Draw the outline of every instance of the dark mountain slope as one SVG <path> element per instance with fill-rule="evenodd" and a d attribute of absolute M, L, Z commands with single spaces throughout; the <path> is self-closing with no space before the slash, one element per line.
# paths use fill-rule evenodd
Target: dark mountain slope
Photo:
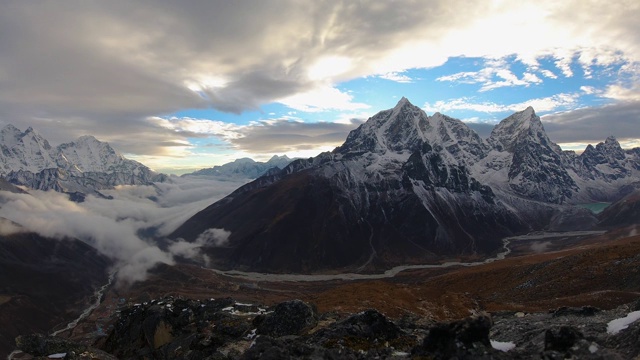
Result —
<path fill-rule="evenodd" d="M 0 300 L 0 357 L 8 354 L 14 346 L 14 339 L 17 335 L 33 332 L 49 332 L 54 326 L 66 323 L 79 315 L 78 309 L 82 308 L 97 288 L 107 282 L 109 261 L 88 245 L 74 239 L 60 240 L 45 238 L 33 233 L 26 232 L 10 235 L 0 236 Z"/>
<path fill-rule="evenodd" d="M 490 188 L 480 184 L 471 176 L 465 159 L 476 157 L 471 151 L 484 146 L 479 137 L 468 137 L 469 132 L 450 129 L 466 125 L 441 115 L 430 118 L 403 98 L 394 109 L 381 112 L 350 134 L 345 144 L 335 150 L 312 159 L 295 161 L 277 175 L 256 180 L 196 215 L 177 230 L 172 236 L 192 240 L 209 228 L 224 228 L 232 233 L 225 247 L 209 247 L 204 249 L 217 267 L 276 272 L 314 272 L 328 270 L 382 270 L 399 264 L 432 262 L 444 256 L 471 255 L 496 251 L 501 245 L 502 236 L 528 229 L 518 218 L 498 201 Z"/>

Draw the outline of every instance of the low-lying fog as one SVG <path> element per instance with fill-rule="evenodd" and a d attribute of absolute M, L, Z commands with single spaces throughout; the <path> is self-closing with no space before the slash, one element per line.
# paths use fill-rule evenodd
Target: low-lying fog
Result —
<path fill-rule="evenodd" d="M 175 240 L 163 251 L 158 245 L 157 240 L 166 236 L 195 214 L 247 182 L 243 179 L 223 181 L 204 177 L 172 177 L 171 182 L 158 183 L 153 186 L 120 186 L 113 190 L 100 191 L 106 195 L 113 196 L 111 200 L 90 196 L 82 203 L 71 202 L 67 195 L 51 191 L 29 190 L 29 194 L 17 194 L 0 190 L 0 216 L 21 225 L 23 230 L 7 221 L 0 222 L 0 234 L 4 235 L 18 231 L 32 231 L 44 236 L 59 239 L 70 237 L 79 239 L 91 245 L 103 254 L 114 260 L 117 279 L 128 283 L 144 279 L 149 269 L 157 263 L 174 264 L 174 256 L 199 257 L 197 248 L 205 244 L 222 245 L 230 234 L 222 229 L 208 229 L 193 244 Z"/>

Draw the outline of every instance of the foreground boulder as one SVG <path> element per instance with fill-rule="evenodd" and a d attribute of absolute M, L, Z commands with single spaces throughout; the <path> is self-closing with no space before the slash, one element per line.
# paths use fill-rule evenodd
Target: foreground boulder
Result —
<path fill-rule="evenodd" d="M 49 358 L 53 357 L 73 360 L 76 359 L 116 360 L 117 358 L 103 351 L 87 346 L 83 345 L 57 337 L 38 334 L 33 334 L 29 335 L 19 336 L 16 339 L 16 345 L 19 350 L 32 356 L 38 358 Z"/>
<path fill-rule="evenodd" d="M 259 324 L 257 330 L 259 334 L 269 335 L 274 337 L 278 337 L 288 335 L 299 335 L 309 330 L 317 325 L 317 315 L 312 306 L 300 300 L 294 300 L 281 303 L 274 307 L 274 311 L 260 319 L 256 319 Z"/>
<path fill-rule="evenodd" d="M 437 324 L 431 328 L 420 346 L 413 349 L 414 355 L 431 357 L 437 359 L 449 359 L 453 358 L 466 359 L 489 358 L 493 359 L 500 358 L 506 358 L 505 355 L 492 348 L 489 337 L 491 327 L 493 324 L 491 317 L 487 314 L 481 314 L 458 321 L 447 323 Z"/>

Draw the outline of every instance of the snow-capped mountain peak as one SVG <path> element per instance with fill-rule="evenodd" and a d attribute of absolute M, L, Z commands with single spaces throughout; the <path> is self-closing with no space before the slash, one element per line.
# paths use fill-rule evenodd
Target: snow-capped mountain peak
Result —
<path fill-rule="evenodd" d="M 19 141 L 22 136 L 22 132 L 13 125 L 9 124 L 0 130 L 0 143 L 8 147 L 12 147 L 14 145 Z"/>
<path fill-rule="evenodd" d="M 525 110 L 515 113 L 501 121 L 492 131 L 488 141 L 492 145 L 497 149 L 512 152 L 519 142 L 528 141 L 534 141 L 546 145 L 551 143 L 547 136 L 539 116 L 536 115 L 534 109 L 529 106 Z"/>
<path fill-rule="evenodd" d="M 73 142 L 62 144 L 58 146 L 58 156 L 57 160 L 59 166 L 68 170 L 75 169 L 82 172 L 113 172 L 119 167 L 125 166 L 128 161 L 107 143 L 99 141 L 95 137 L 88 135 L 84 135 Z"/>
<path fill-rule="evenodd" d="M 605 143 L 600 143 L 596 145 L 596 150 L 604 154 L 612 160 L 614 159 L 621 160 L 625 159 L 625 153 L 621 146 L 617 140 L 614 136 L 610 136 L 606 138 Z"/>
<path fill-rule="evenodd" d="M 276 168 L 281 169 L 287 166 L 292 160 L 285 155 L 282 156 L 274 155 L 266 162 L 257 162 L 250 158 L 243 158 L 237 159 L 232 162 L 210 168 L 205 168 L 189 174 L 185 174 L 185 176 L 192 175 L 199 175 L 212 176 L 226 178 L 236 178 L 253 179 L 261 176 L 271 169 Z"/>
<path fill-rule="evenodd" d="M 426 140 L 423 130 L 427 130 L 428 124 L 428 116 L 418 107 L 410 103 L 404 96 L 394 108 L 380 112 L 370 118 L 356 129 L 350 132 L 344 144 L 335 150 L 343 154 L 354 154 L 368 152 L 383 154 L 389 151 L 393 152 L 412 151 L 416 150 Z"/>
<path fill-rule="evenodd" d="M 1 163 L 0 176 L 13 170 L 20 169 L 34 172 L 39 171 L 45 168 L 55 167 L 55 160 L 51 153 L 52 148 L 46 139 L 41 136 L 30 127 L 23 133 L 12 125 L 7 125 L 2 130 L 0 136 L 0 141 L 1 152 L 0 157 Z"/>
<path fill-rule="evenodd" d="M 4 176 L 13 183 L 44 190 L 54 189 L 58 191 L 75 192 L 89 192 L 117 185 L 130 184 L 146 184 L 156 180 L 160 182 L 164 178 L 142 164 L 125 158 L 107 143 L 99 141 L 94 137 L 89 135 L 83 136 L 72 142 L 66 143 L 53 148 L 47 140 L 30 127 L 26 131 L 22 132 L 13 125 L 7 125 L 0 132 L 0 176 Z"/>

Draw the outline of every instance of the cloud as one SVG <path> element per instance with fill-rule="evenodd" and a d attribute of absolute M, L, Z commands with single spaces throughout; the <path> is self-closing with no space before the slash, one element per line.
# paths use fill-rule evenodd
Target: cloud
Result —
<path fill-rule="evenodd" d="M 283 153 L 314 148 L 322 146 L 336 147 L 344 142 L 349 132 L 357 127 L 361 122 L 357 120 L 349 124 L 324 122 L 314 123 L 308 123 L 286 120 L 277 120 L 273 121 L 263 121 L 243 128 L 239 133 L 243 136 L 230 140 L 232 144 L 243 151 L 255 153 L 267 153 L 272 152 Z"/>
<path fill-rule="evenodd" d="M 246 125 L 234 125 L 221 122 L 200 119 L 182 118 L 174 118 L 168 119 L 154 118 L 153 121 L 178 133 L 190 133 L 202 137 L 215 137 L 227 142 L 238 151 L 251 154 L 270 153 L 290 153 L 302 150 L 315 149 L 322 147 L 336 147 L 344 142 L 349 132 L 355 128 L 365 120 L 352 118 L 337 122 L 320 122 L 308 123 L 291 119 L 277 119 L 256 121 Z"/>
<path fill-rule="evenodd" d="M 551 71 L 547 69 L 543 69 L 539 72 L 544 76 L 551 79 L 557 79 L 557 75 L 556 75 Z"/>
<path fill-rule="evenodd" d="M 211 228 L 206 230 L 197 237 L 196 242 L 204 245 L 220 247 L 226 245 L 231 234 L 230 232 L 223 229 Z"/>
<path fill-rule="evenodd" d="M 487 61 L 487 67 L 475 72 L 461 72 L 440 77 L 435 80 L 439 81 L 456 82 L 466 84 L 483 84 L 479 91 L 484 92 L 503 87 L 523 86 L 527 87 L 533 84 L 539 84 L 543 82 L 538 76 L 530 72 L 524 72 L 521 78 L 512 73 L 507 64 L 503 59 L 492 59 Z"/>
<path fill-rule="evenodd" d="M 637 123 L 640 118 L 640 101 L 628 101 L 596 107 L 590 107 L 554 114 L 544 115 L 542 119 L 545 128 L 551 139 L 558 143 L 574 143 L 574 147 L 578 146 L 583 149 L 589 143 L 593 144 L 603 141 L 608 135 L 613 135 L 622 143 L 637 144 L 640 137 L 640 128 Z"/>
<path fill-rule="evenodd" d="M 530 247 L 532 251 L 534 251 L 536 253 L 542 253 L 547 251 L 548 249 L 552 244 L 550 241 L 547 241 L 543 242 L 536 242 L 532 243 Z"/>
<path fill-rule="evenodd" d="M 493 1 L 471 2 L 460 0 L 373 2 L 306 2 L 284 0 L 275 5 L 269 2 L 199 1 L 184 3 L 145 0 L 135 1 L 114 0 L 103 3 L 72 0 L 63 2 L 39 2 L 13 1 L 0 3 L 0 107 L 0 118 L 21 128 L 35 126 L 54 144 L 88 133 L 111 143 L 122 152 L 150 156 L 192 156 L 185 135 L 146 121 L 151 116 L 165 116 L 182 109 L 211 108 L 234 113 L 257 109 L 262 105 L 280 101 L 301 111 L 345 110 L 362 109 L 364 104 L 353 101 L 350 94 L 336 89 L 336 84 L 365 76 L 379 76 L 396 81 L 407 81 L 402 72 L 408 69 L 430 68 L 444 64 L 449 58 L 464 56 L 491 59 L 516 58 L 533 65 L 541 58 L 550 59 L 564 76 L 572 76 L 576 65 L 585 69 L 613 64 L 634 64 L 640 60 L 640 4 L 636 1 L 591 1 L 587 7 L 582 1 Z M 538 83 L 538 74 L 503 72 L 492 74 L 483 90 L 506 86 L 525 86 Z M 333 106 L 312 94 L 332 95 Z M 550 70 L 541 70 L 540 76 L 551 77 Z"/>
<path fill-rule="evenodd" d="M 211 228 L 206 230 L 201 234 L 197 238 L 194 242 L 187 242 L 182 239 L 178 239 L 169 246 L 169 252 L 176 256 L 180 256 L 185 258 L 202 261 L 208 266 L 210 261 L 208 256 L 200 251 L 201 248 L 207 246 L 212 246 L 216 247 L 225 246 L 228 242 L 229 237 L 231 233 L 223 229 Z"/>
<path fill-rule="evenodd" d="M 174 264 L 173 256 L 184 253 L 184 248 L 171 248 L 164 250 L 158 246 L 155 239 L 161 238 L 169 234 L 185 221 L 199 211 L 242 185 L 244 181 L 236 182 L 188 177 L 186 178 L 173 178 L 173 183 L 164 183 L 153 186 L 123 186 L 113 190 L 104 191 L 115 198 L 110 200 L 88 196 L 83 204 L 69 201 L 66 195 L 54 192 L 32 191 L 28 194 L 16 194 L 8 192 L 0 192 L 0 217 L 8 220 L 0 220 L 0 229 L 5 232 L 12 231 L 35 231 L 43 236 L 61 239 L 67 237 L 77 238 L 96 248 L 99 252 L 114 260 L 118 279 L 125 282 L 132 282 L 144 279 L 149 269 L 159 263 Z M 211 233 L 213 243 L 225 241 L 225 233 L 220 231 Z M 12 222 L 19 224 L 10 226 Z"/>
<path fill-rule="evenodd" d="M 512 112 L 524 110 L 526 107 L 531 106 L 538 112 L 546 112 L 569 108 L 576 105 L 580 95 L 576 93 L 560 93 L 548 97 L 531 99 L 525 102 L 509 104 L 499 104 L 492 102 L 474 102 L 472 98 L 465 97 L 446 101 L 438 101 L 433 104 L 425 103 L 423 109 L 428 112 L 445 112 L 453 110 L 468 110 L 487 113 Z"/>
<path fill-rule="evenodd" d="M 0 218 L 0 236 L 4 236 L 12 234 L 20 233 L 25 231 L 25 229 L 21 226 L 12 221 L 8 220 L 4 218 Z"/>
<path fill-rule="evenodd" d="M 317 112 L 331 110 L 336 110 L 351 111 L 370 108 L 367 104 L 353 102 L 353 96 L 330 86 L 322 86 L 308 91 L 289 96 L 277 101 L 293 109 L 305 112 Z"/>
<path fill-rule="evenodd" d="M 403 83 L 409 83 L 414 82 L 412 78 L 406 75 L 402 74 L 398 72 L 388 72 L 390 73 L 383 74 L 379 76 L 380 78 L 396 82 Z"/>

